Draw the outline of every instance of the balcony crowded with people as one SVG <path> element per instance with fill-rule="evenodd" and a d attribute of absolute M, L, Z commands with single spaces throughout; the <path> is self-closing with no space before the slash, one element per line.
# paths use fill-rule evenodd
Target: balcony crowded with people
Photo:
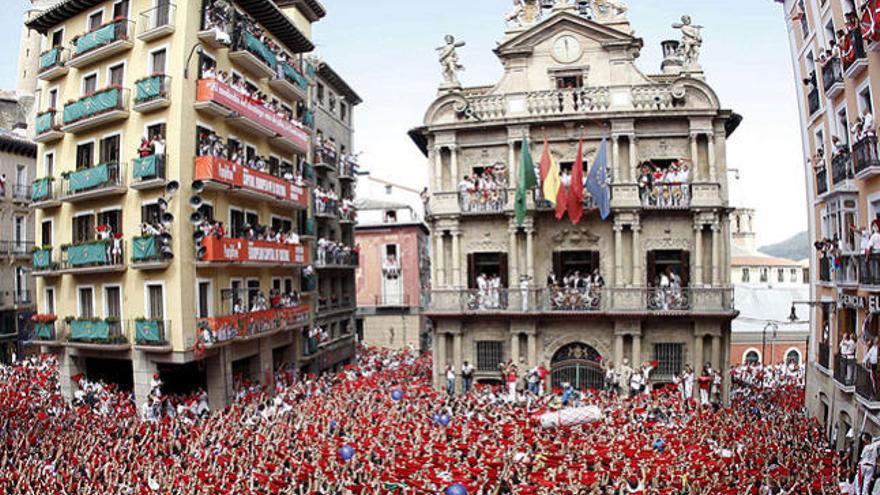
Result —
<path fill-rule="evenodd" d="M 228 139 L 224 142 L 223 138 L 210 130 L 199 127 L 198 132 L 197 157 L 217 157 L 254 171 L 281 179 L 299 188 L 305 188 L 307 184 L 303 174 L 305 164 L 301 158 L 296 166 L 285 160 L 281 160 L 277 158 L 258 155 L 252 147 L 246 146 L 234 139 Z"/>
<path fill-rule="evenodd" d="M 638 169 L 638 182 L 640 199 L 643 207 L 650 208 L 685 208 L 690 206 L 691 195 L 690 186 L 690 159 L 681 158 L 677 160 L 654 160 L 642 162 Z"/>
<path fill-rule="evenodd" d="M 462 213 L 475 213 L 498 212 L 504 211 L 507 206 L 507 186 L 506 171 L 503 164 L 499 163 L 493 166 L 484 168 L 480 167 L 475 168 L 472 175 L 466 175 L 458 184 L 459 203 Z"/>

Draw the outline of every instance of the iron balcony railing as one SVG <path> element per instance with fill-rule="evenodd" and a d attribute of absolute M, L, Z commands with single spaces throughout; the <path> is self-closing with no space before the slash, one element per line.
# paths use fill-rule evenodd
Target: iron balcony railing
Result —
<path fill-rule="evenodd" d="M 125 326 L 123 321 L 117 318 L 74 318 L 64 320 L 65 334 L 69 342 L 90 344 L 109 345 L 125 345 L 130 343 L 128 334 L 125 330 Z"/>
<path fill-rule="evenodd" d="M 830 346 L 828 343 L 824 343 L 820 342 L 818 346 L 818 365 L 822 367 L 827 370 L 831 369 L 830 368 Z"/>
<path fill-rule="evenodd" d="M 868 368 L 860 364 L 855 365 L 856 379 L 855 383 L 856 393 L 860 398 L 868 402 L 875 403 L 880 402 L 880 376 L 876 367 Z"/>
<path fill-rule="evenodd" d="M 30 256 L 32 253 L 35 245 L 34 241 L 20 240 L 2 240 L 0 243 L 0 256 Z"/>
<path fill-rule="evenodd" d="M 166 178 L 166 155 L 154 155 L 139 157 L 132 160 L 131 165 L 132 180 L 134 184 L 154 180 L 162 180 Z"/>
<path fill-rule="evenodd" d="M 824 282 L 832 282 L 832 265 L 831 260 L 828 256 L 819 258 L 819 281 Z"/>
<path fill-rule="evenodd" d="M 827 168 L 823 167 L 816 170 L 816 190 L 818 195 L 824 194 L 828 192 L 828 175 Z"/>
<path fill-rule="evenodd" d="M 90 241 L 62 247 L 61 268 L 65 270 L 83 270 L 93 268 L 103 268 L 117 266 L 124 266 L 126 262 L 125 253 L 125 245 L 122 240 L 109 239 L 105 240 Z"/>
<path fill-rule="evenodd" d="M 52 69 L 64 67 L 67 57 L 67 50 L 59 45 L 41 53 L 39 57 L 39 65 L 38 74 L 42 74 Z"/>
<path fill-rule="evenodd" d="M 836 154 L 832 158 L 832 181 L 834 185 L 837 185 L 844 181 L 852 179 L 854 175 L 853 170 L 853 161 L 849 151 L 844 150 Z"/>
<path fill-rule="evenodd" d="M 34 303 L 31 290 L 27 289 L 18 289 L 13 291 L 13 298 L 14 304 L 19 305 L 30 305 Z"/>
<path fill-rule="evenodd" d="M 878 156 L 878 141 L 876 136 L 867 136 L 862 139 L 853 145 L 853 160 L 855 173 L 859 174 L 864 171 L 873 167 L 880 167 L 880 156 Z"/>
<path fill-rule="evenodd" d="M 58 198 L 57 183 L 53 177 L 43 177 L 45 178 L 36 179 L 31 185 L 30 198 L 33 203 L 39 203 L 53 201 Z"/>
<path fill-rule="evenodd" d="M 337 168 L 338 158 L 338 154 L 336 151 L 326 147 L 317 147 L 315 151 L 315 164 L 329 165 L 333 168 Z"/>
<path fill-rule="evenodd" d="M 860 256 L 859 282 L 861 285 L 874 286 L 880 286 L 880 253 L 872 253 L 870 254 Z"/>
<path fill-rule="evenodd" d="M 683 312 L 706 313 L 731 313 L 734 309 L 733 288 L 606 288 L 576 289 L 544 288 L 536 289 L 493 289 L 435 290 L 430 292 L 429 311 L 439 313 L 522 312 L 526 313 L 583 312 L 650 313 L 672 313 Z"/>
<path fill-rule="evenodd" d="M 160 74 L 154 74 L 143 78 L 135 82 L 135 94 L 134 101 L 135 105 L 140 105 L 164 98 L 168 98 L 171 87 L 171 76 Z"/>
<path fill-rule="evenodd" d="M 12 194 L 14 201 L 21 202 L 29 202 L 31 195 L 31 184 L 25 183 L 19 183 L 13 185 Z"/>
<path fill-rule="evenodd" d="M 129 89 L 116 86 L 111 86 L 86 95 L 65 105 L 62 114 L 62 122 L 64 126 L 70 126 L 87 120 L 96 117 L 116 111 L 124 111 L 128 109 Z"/>
<path fill-rule="evenodd" d="M 165 346 L 170 342 L 171 326 L 171 321 L 158 318 L 139 318 L 131 321 L 134 331 L 135 341 L 136 345 L 143 346 Z"/>
<path fill-rule="evenodd" d="M 133 30 L 134 22 L 124 18 L 112 21 L 97 28 L 74 38 L 73 42 L 74 48 L 72 58 L 77 58 L 118 41 L 129 39 Z"/>
<path fill-rule="evenodd" d="M 125 186 L 124 167 L 120 164 L 115 162 L 111 162 L 77 170 L 68 173 L 63 177 L 62 188 L 62 196 L 64 197 L 107 189 L 121 188 Z"/>
<path fill-rule="evenodd" d="M 854 357 L 846 357 L 839 353 L 835 355 L 834 363 L 833 376 L 835 381 L 842 386 L 847 387 L 854 386 L 856 382 L 856 363 Z"/>
<path fill-rule="evenodd" d="M 861 60 L 866 59 L 867 56 L 864 44 L 862 41 L 856 42 L 853 40 L 857 39 L 861 40 L 861 32 L 855 33 L 852 31 L 861 29 L 860 25 L 856 22 L 856 27 L 845 35 L 852 40 L 850 50 L 847 54 L 843 56 L 843 68 L 845 72 L 853 65 Z"/>
<path fill-rule="evenodd" d="M 667 209 L 686 208 L 690 207 L 691 201 L 691 188 L 690 184 L 684 183 L 656 183 L 650 188 L 644 188 L 640 193 L 642 206 L 646 208 L 657 209 Z"/>
<path fill-rule="evenodd" d="M 56 329 L 57 321 L 50 321 L 47 319 L 41 319 L 43 320 L 33 322 L 31 334 L 30 333 L 31 340 L 41 342 L 52 342 L 57 341 L 57 334 Z"/>
<path fill-rule="evenodd" d="M 52 109 L 39 113 L 35 118 L 35 133 L 37 137 L 39 137 L 53 131 L 61 131 L 61 125 L 58 120 L 59 112 L 53 109 Z"/>
<path fill-rule="evenodd" d="M 508 201 L 508 194 L 506 188 L 497 188 L 493 189 L 470 191 L 459 191 L 459 205 L 462 213 L 469 214 L 492 213 L 502 213 L 506 210 Z"/>
<path fill-rule="evenodd" d="M 170 26 L 174 26 L 174 21 L 176 9 L 176 5 L 168 3 L 157 6 L 143 12 L 139 15 L 139 34 L 142 35 L 148 33 Z"/>
<path fill-rule="evenodd" d="M 838 57 L 834 57 L 827 62 L 822 69 L 823 86 L 827 95 L 830 91 L 829 90 L 836 84 L 842 84 L 844 81 L 843 71 L 840 59 Z"/>

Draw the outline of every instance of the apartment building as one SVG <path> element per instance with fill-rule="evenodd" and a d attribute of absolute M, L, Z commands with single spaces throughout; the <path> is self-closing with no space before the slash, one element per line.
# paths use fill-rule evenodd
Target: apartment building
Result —
<path fill-rule="evenodd" d="M 169 393 L 206 389 L 212 405 L 226 404 L 240 381 L 267 383 L 280 365 L 305 365 L 304 371 L 322 371 L 308 345 L 320 300 L 312 262 L 315 255 L 314 207 L 315 169 L 311 164 L 316 118 L 313 98 L 319 69 L 305 57 L 312 50 L 311 27 L 327 13 L 317 0 L 280 1 L 259 0 L 171 2 L 167 0 L 65 0 L 33 17 L 26 26 L 42 35 L 36 120 L 37 176 L 31 191 L 39 247 L 33 260 L 38 307 L 32 341 L 61 358 L 62 388 L 69 396 L 76 386 L 70 378 L 79 375 L 111 381 L 133 391 L 140 402 L 149 391 L 150 377 L 159 373 Z"/>
<path fill-rule="evenodd" d="M 730 243 L 726 143 L 741 119 L 723 108 L 692 51 L 674 41 L 663 41 L 664 63 L 657 73 L 646 73 L 635 64 L 645 42 L 634 35 L 625 13 L 606 7 L 590 12 L 563 1 L 529 4 L 511 24 L 494 51 L 505 69 L 500 81 L 486 86 L 464 87 L 455 79 L 455 65 L 468 63 L 464 54 L 453 55 L 457 41 L 447 36 L 445 79 L 422 124 L 409 134 L 428 159 L 430 174 L 430 219 L 432 250 L 432 289 L 426 315 L 433 320 L 434 385 L 443 387 L 446 365 L 461 373 L 463 361 L 476 365 L 476 382 L 497 383 L 499 363 L 514 362 L 522 369 L 542 364 L 550 369 L 549 386 L 569 383 L 579 389 L 603 387 L 602 365 L 659 361 L 653 373 L 655 384 L 671 380 L 687 363 L 702 371 L 706 362 L 724 374 L 729 361 L 730 323 L 735 316 L 730 277 Z M 546 144 L 553 161 L 573 185 L 581 162 L 585 179 L 604 153 L 607 164 L 595 168 L 610 184 L 610 212 L 605 220 L 597 209 L 601 200 L 584 191 L 584 216 L 577 225 L 567 217 L 557 221 L 552 203 L 534 190 L 525 191 L 523 219 L 517 220 L 516 196 L 527 171 L 523 154 L 529 153 L 538 168 Z"/>
<path fill-rule="evenodd" d="M 866 257 L 862 242 L 862 229 L 870 229 L 880 214 L 880 167 L 874 118 L 880 74 L 880 39 L 872 27 L 877 1 L 857 2 L 850 0 L 788 0 L 782 3 L 788 32 L 801 122 L 809 213 L 809 226 L 815 254 L 810 259 L 812 273 L 809 312 L 811 319 L 807 399 L 810 413 L 821 420 L 838 448 L 850 447 L 846 435 L 850 430 L 880 434 L 880 388 L 876 387 L 872 371 L 861 364 L 870 342 L 880 334 L 880 272 L 874 253 Z M 856 343 L 855 353 L 840 349 L 848 334 Z"/>

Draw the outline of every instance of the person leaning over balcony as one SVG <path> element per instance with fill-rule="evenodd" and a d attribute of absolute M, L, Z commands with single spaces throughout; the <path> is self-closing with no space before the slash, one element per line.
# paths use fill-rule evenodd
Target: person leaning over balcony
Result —
<path fill-rule="evenodd" d="M 839 351 L 844 360 L 845 372 L 845 379 L 847 383 L 851 383 L 853 379 L 855 370 L 854 366 L 855 360 L 856 343 L 851 333 L 847 332 L 839 345 Z"/>

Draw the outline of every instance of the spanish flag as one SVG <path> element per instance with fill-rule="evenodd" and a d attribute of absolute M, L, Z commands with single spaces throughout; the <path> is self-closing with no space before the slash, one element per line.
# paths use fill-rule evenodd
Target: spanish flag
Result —
<path fill-rule="evenodd" d="M 555 207 L 557 204 L 557 198 L 561 184 L 559 174 L 559 169 L 557 165 L 554 161 L 550 152 L 548 143 L 545 137 L 543 153 L 540 163 L 540 170 L 542 186 L 542 191 L 543 197 Z"/>

